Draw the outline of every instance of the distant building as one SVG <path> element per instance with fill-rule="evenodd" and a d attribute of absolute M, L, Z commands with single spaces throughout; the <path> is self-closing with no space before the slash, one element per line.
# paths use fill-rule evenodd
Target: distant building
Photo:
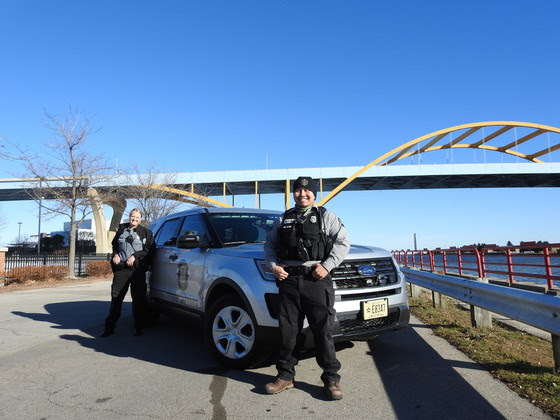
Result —
<path fill-rule="evenodd" d="M 81 221 L 76 232 L 76 237 L 78 240 L 93 241 L 95 244 L 96 227 L 94 219 L 86 219 Z M 51 232 L 50 236 L 59 235 L 64 238 L 64 246 L 69 246 L 70 239 L 70 234 L 71 222 L 64 222 L 62 231 L 55 231 Z M 109 230 L 110 221 L 106 220 L 106 229 Z"/>

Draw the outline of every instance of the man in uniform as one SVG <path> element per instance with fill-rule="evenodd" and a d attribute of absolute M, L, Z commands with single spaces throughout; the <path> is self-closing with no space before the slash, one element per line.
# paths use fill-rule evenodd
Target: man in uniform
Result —
<path fill-rule="evenodd" d="M 129 223 L 121 224 L 112 242 L 113 254 L 111 261 L 111 265 L 114 275 L 111 290 L 111 304 L 109 314 L 105 321 L 105 329 L 100 337 L 107 337 L 114 334 L 117 321 L 120 318 L 122 303 L 130 285 L 132 298 L 132 307 L 135 324 L 135 330 L 134 335 L 142 335 L 142 328 L 148 319 L 149 315 L 149 308 L 147 298 L 146 272 L 154 241 L 152 232 L 140 224 L 142 215 L 139 209 L 133 209 L 129 216 Z"/>
<path fill-rule="evenodd" d="M 327 397 L 336 401 L 343 398 L 338 371 L 341 366 L 337 359 L 332 333 L 335 312 L 334 307 L 334 291 L 330 271 L 341 263 L 349 251 L 349 242 L 346 229 L 337 216 L 323 208 L 315 205 L 317 190 L 316 182 L 310 177 L 300 177 L 294 182 L 293 189 L 295 207 L 285 212 L 283 216 L 269 232 L 265 244 L 265 258 L 278 283 L 280 299 L 279 322 L 281 341 L 278 360 L 276 366 L 278 374 L 274 381 L 266 384 L 265 391 L 269 394 L 274 394 L 294 386 L 295 366 L 298 362 L 296 352 L 296 341 L 302 327 L 303 318 L 307 317 L 314 339 L 317 363 L 323 370 L 321 377 Z"/>

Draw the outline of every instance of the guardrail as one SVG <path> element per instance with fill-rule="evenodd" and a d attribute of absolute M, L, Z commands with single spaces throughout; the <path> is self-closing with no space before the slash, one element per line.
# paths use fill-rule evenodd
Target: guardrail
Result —
<path fill-rule="evenodd" d="M 560 288 L 560 244 L 534 244 L 530 245 L 504 247 L 492 246 L 484 247 L 480 250 L 473 246 L 469 247 L 431 250 L 409 250 L 393 251 L 393 255 L 399 264 L 404 267 L 413 267 L 446 274 L 470 275 L 481 278 L 494 278 L 500 280 L 507 281 L 510 287 L 521 280 L 537 284 L 545 284 L 548 289 Z"/>
<path fill-rule="evenodd" d="M 551 333 L 553 352 L 555 363 L 555 371 L 560 371 L 560 297 L 549 294 L 535 292 L 476 281 L 471 279 L 403 267 L 402 270 L 408 282 L 457 299 L 476 307 L 485 309 L 519 321 Z"/>

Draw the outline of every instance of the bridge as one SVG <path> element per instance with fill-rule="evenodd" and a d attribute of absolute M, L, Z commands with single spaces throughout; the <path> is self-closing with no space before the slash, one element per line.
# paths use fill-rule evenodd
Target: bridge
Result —
<path fill-rule="evenodd" d="M 283 194 L 285 207 L 290 208 L 291 192 L 291 181 L 304 174 L 319 180 L 319 204 L 323 205 L 338 195 L 342 190 L 353 191 L 399 189 L 470 188 L 560 187 L 560 162 L 552 162 L 553 152 L 560 149 L 560 129 L 539 124 L 504 121 L 487 122 L 467 124 L 448 128 L 425 135 L 401 145 L 367 164 L 359 167 L 302 168 L 178 173 L 174 177 L 174 185 L 153 184 L 148 187 L 170 191 L 178 199 L 214 206 L 235 207 L 235 197 L 239 195 L 255 195 L 255 207 L 260 207 L 260 194 Z M 104 226 L 103 204 L 110 204 L 114 209 L 110 232 L 99 232 L 96 239 L 99 252 L 107 252 L 110 239 L 122 217 L 125 207 L 124 200 L 129 197 L 124 195 L 110 203 L 101 202 L 96 192 L 112 190 L 117 186 L 126 187 L 130 182 L 130 177 L 112 176 L 109 181 L 97 183 L 95 188 L 88 189 L 97 226 Z M 467 149 L 480 150 L 484 152 L 494 152 L 514 159 L 507 162 L 462 163 L 402 165 L 403 160 L 431 152 L 459 150 Z M 65 183 L 59 180 L 17 179 L 0 179 L 0 201 L 33 200 L 30 190 L 37 188 L 41 182 L 51 181 L 48 187 L 53 190 L 66 188 Z M 47 190 L 44 199 L 52 199 Z M 548 157 L 550 161 L 541 160 Z"/>

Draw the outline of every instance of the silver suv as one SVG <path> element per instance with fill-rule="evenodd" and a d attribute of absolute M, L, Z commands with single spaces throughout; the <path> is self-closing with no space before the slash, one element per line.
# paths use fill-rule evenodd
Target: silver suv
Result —
<path fill-rule="evenodd" d="M 246 368 L 255 364 L 266 354 L 264 350 L 278 341 L 278 290 L 273 276 L 264 263 L 263 243 L 275 220 L 281 216 L 282 212 L 252 209 L 212 209 L 200 208 L 169 215 L 154 222 L 149 226 L 155 235 L 156 246 L 149 275 L 149 297 L 154 308 L 159 311 L 173 311 L 198 318 L 202 323 L 206 339 L 214 355 L 227 367 Z M 336 297 L 335 301 L 336 319 L 334 330 L 334 341 L 362 340 L 371 338 L 381 333 L 406 327 L 409 321 L 409 311 L 405 279 L 390 253 L 380 248 L 352 245 L 346 260 L 332 272 Z M 311 333 L 304 322 L 304 332 L 301 343 L 305 346 L 312 346 Z"/>

